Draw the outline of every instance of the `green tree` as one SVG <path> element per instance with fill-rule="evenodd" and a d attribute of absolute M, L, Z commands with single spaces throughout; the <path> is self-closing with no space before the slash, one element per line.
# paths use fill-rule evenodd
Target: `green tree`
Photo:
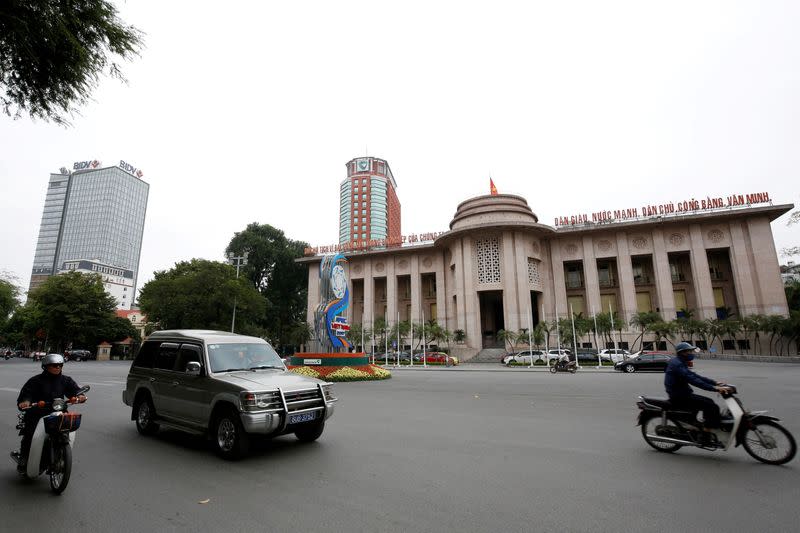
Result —
<path fill-rule="evenodd" d="M 350 329 L 347 333 L 347 337 L 353 347 L 355 348 L 362 345 L 362 333 L 364 333 L 365 338 L 364 343 L 368 342 L 366 331 L 362 323 L 355 323 L 350 325 Z"/>
<path fill-rule="evenodd" d="M 640 330 L 639 336 L 635 339 L 631 347 L 635 347 L 637 341 L 640 341 L 640 350 L 643 345 L 645 335 L 649 330 L 653 323 L 661 321 L 661 317 L 659 313 L 655 312 L 637 312 L 631 317 L 630 325 Z"/>
<path fill-rule="evenodd" d="M 107 75 L 125 81 L 116 61 L 133 59 L 142 47 L 142 32 L 118 19 L 116 8 L 109 2 L 102 0 L 61 1 L 51 0 L 27 1 L 11 0 L 0 4 L 0 102 L 6 115 L 18 117 L 25 113 L 32 117 L 67 124 L 65 116 L 89 100 L 101 77 Z"/>
<path fill-rule="evenodd" d="M 267 224 L 251 223 L 242 231 L 235 234 L 225 251 L 239 256 L 248 252 L 248 264 L 242 268 L 241 273 L 261 294 L 266 301 L 265 312 L 257 323 L 267 331 L 267 336 L 279 350 L 281 345 L 291 345 L 290 334 L 296 324 L 306 320 L 308 270 L 306 266 L 298 263 L 294 259 L 301 258 L 308 243 L 288 239 L 282 231 Z M 360 334 L 357 342 L 360 343 Z"/>
<path fill-rule="evenodd" d="M 661 320 L 651 323 L 649 328 L 654 335 L 656 343 L 662 339 L 674 345 L 671 340 L 674 334 L 677 325 L 673 322 L 668 322 Z"/>
<path fill-rule="evenodd" d="M 453 341 L 459 344 L 461 344 L 465 342 L 466 338 L 466 334 L 464 330 L 462 329 L 456 329 L 453 333 Z"/>
<path fill-rule="evenodd" d="M 4 344 L 5 327 L 9 319 L 14 312 L 20 305 L 19 296 L 19 290 L 17 286 L 9 280 L 0 276 L 0 344 Z"/>
<path fill-rule="evenodd" d="M 264 315 L 264 301 L 257 291 L 251 287 L 244 278 L 237 279 L 234 268 L 228 264 L 199 259 L 177 263 L 171 270 L 154 272 L 154 278 L 143 286 L 139 298 L 141 308 L 151 322 L 158 322 L 161 329 L 215 329 L 225 331 L 230 329 L 234 304 L 236 302 L 236 332 L 257 333 L 258 329 L 254 325 L 258 324 Z"/>
<path fill-rule="evenodd" d="M 31 310 L 24 317 L 27 322 L 24 326 L 29 333 L 34 327 L 45 331 L 50 349 L 62 351 L 68 347 L 92 347 L 102 340 L 113 342 L 121 340 L 128 336 L 130 331 L 120 323 L 114 313 L 116 306 L 115 298 L 106 293 L 100 276 L 96 274 L 86 274 L 75 272 L 70 272 L 50 277 L 38 288 L 30 292 L 26 306 L 30 306 Z"/>
<path fill-rule="evenodd" d="M 502 342 L 506 347 L 508 352 L 513 352 L 517 338 L 517 334 L 514 332 L 509 330 L 501 329 L 496 333 L 496 337 L 497 341 Z"/>

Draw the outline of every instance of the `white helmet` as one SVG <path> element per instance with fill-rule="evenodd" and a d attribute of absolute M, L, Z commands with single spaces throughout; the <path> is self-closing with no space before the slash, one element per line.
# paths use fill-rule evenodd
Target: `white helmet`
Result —
<path fill-rule="evenodd" d="M 42 358 L 41 366 L 44 371 L 47 365 L 59 364 L 63 365 L 65 361 L 63 355 L 55 353 L 51 353 Z"/>

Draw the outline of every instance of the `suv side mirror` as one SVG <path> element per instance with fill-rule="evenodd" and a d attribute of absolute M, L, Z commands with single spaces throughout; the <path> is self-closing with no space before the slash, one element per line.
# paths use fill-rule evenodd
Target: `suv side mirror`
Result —
<path fill-rule="evenodd" d="M 201 367 L 200 362 L 192 361 L 187 363 L 185 372 L 190 375 L 199 376 L 201 372 Z"/>

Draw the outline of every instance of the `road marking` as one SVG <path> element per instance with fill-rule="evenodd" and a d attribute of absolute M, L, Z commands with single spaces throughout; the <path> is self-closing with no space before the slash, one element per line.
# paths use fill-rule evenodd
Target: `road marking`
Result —
<path fill-rule="evenodd" d="M 15 392 L 19 392 L 19 389 L 10 388 L 4 387 L 0 387 L 0 391 Z"/>
<path fill-rule="evenodd" d="M 121 382 L 91 382 L 85 381 L 81 383 L 85 385 L 104 386 L 118 386 Z"/>

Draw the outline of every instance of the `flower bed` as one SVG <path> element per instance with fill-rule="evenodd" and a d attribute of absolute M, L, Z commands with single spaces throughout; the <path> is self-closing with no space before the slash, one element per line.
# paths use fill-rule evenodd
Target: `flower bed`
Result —
<path fill-rule="evenodd" d="M 348 366 L 287 366 L 287 369 L 298 374 L 331 382 L 365 381 L 372 380 L 381 380 L 391 378 L 391 373 L 383 368 L 376 365 L 368 364 L 370 365 Z"/>

